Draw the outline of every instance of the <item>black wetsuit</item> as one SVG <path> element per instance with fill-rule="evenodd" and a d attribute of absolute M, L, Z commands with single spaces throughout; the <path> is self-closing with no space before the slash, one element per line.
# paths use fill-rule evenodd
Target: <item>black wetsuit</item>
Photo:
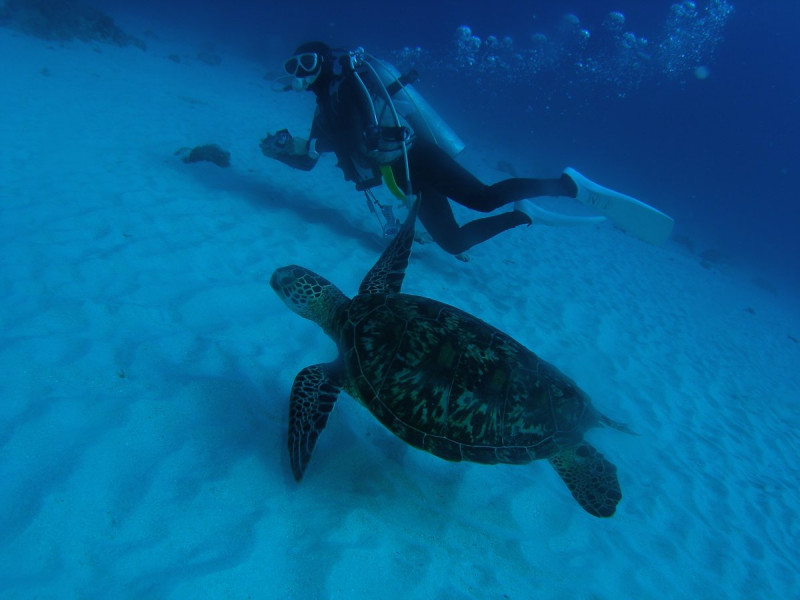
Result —
<path fill-rule="evenodd" d="M 554 179 L 510 178 L 491 185 L 484 184 L 436 144 L 419 138 L 408 153 L 409 167 L 413 192 L 420 195 L 419 218 L 436 242 L 447 252 L 458 254 L 506 230 L 523 224 L 530 225 L 532 221 L 527 214 L 516 210 L 473 220 L 460 226 L 455 219 L 448 198 L 470 209 L 482 212 L 490 212 L 512 202 L 539 196 L 574 196 L 577 190 L 573 182 L 565 177 Z M 405 170 L 395 169 L 395 175 L 402 189 L 405 184 Z"/>
<path fill-rule="evenodd" d="M 489 212 L 516 201 L 539 196 L 575 196 L 577 190 L 572 180 L 565 176 L 555 179 L 511 178 L 492 185 L 485 185 L 436 144 L 421 135 L 417 135 L 408 152 L 408 164 L 413 193 L 420 195 L 419 219 L 436 242 L 448 253 L 458 254 L 506 230 L 523 224 L 530 225 L 532 221 L 527 214 L 516 210 L 473 220 L 463 225 L 456 223 L 448 198 L 468 208 L 481 212 Z M 310 140 L 314 140 L 317 152 L 334 151 L 346 179 L 357 182 L 364 178 L 356 168 L 364 127 L 363 95 L 351 78 L 337 81 L 317 81 L 311 89 L 317 95 L 317 109 L 312 126 Z M 407 189 L 403 158 L 392 164 L 394 174 L 400 189 Z M 317 161 L 313 159 L 296 167 L 311 169 Z"/>

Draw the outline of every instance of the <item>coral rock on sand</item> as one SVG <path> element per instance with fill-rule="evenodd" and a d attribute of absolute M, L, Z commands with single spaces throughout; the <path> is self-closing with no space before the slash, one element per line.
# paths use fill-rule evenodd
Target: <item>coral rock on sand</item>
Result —
<path fill-rule="evenodd" d="M 190 163 L 205 161 L 213 163 L 220 167 L 226 167 L 230 166 L 230 152 L 226 151 L 216 144 L 207 144 L 192 148 L 191 150 L 187 148 L 181 148 L 174 153 L 182 157 L 183 162 Z"/>

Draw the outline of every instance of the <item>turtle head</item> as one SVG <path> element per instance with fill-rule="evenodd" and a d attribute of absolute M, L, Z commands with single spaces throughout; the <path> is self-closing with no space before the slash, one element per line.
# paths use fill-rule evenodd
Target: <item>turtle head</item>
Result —
<path fill-rule="evenodd" d="M 289 308 L 301 316 L 320 324 L 326 332 L 330 332 L 333 318 L 338 307 L 349 299 L 333 284 L 323 277 L 305 268 L 293 265 L 276 269 L 270 280 L 270 285 Z"/>

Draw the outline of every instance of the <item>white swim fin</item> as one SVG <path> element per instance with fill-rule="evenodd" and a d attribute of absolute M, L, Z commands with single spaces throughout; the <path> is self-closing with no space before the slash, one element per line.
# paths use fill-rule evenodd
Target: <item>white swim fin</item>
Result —
<path fill-rule="evenodd" d="M 674 220 L 662 212 L 634 198 L 601 186 L 593 182 L 572 168 L 567 168 L 563 172 L 574 181 L 578 189 L 577 200 L 583 204 L 592 208 L 604 215 L 617 226 L 647 242 L 658 245 L 662 244 L 668 240 L 674 227 Z"/>
<path fill-rule="evenodd" d="M 574 226 L 598 224 L 606 220 L 605 216 L 575 216 L 552 212 L 542 208 L 531 201 L 523 201 L 514 202 L 514 209 L 524 213 L 529 216 L 534 224 L 542 224 L 552 226 Z"/>

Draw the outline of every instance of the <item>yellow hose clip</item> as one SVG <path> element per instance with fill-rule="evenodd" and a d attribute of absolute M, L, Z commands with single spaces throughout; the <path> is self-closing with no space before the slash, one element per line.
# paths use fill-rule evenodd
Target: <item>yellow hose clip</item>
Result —
<path fill-rule="evenodd" d="M 403 202 L 404 206 L 410 208 L 411 203 L 408 197 L 399 187 L 395 179 L 391 166 L 389 164 L 380 166 L 380 171 L 382 175 L 384 182 L 391 193 Z"/>

